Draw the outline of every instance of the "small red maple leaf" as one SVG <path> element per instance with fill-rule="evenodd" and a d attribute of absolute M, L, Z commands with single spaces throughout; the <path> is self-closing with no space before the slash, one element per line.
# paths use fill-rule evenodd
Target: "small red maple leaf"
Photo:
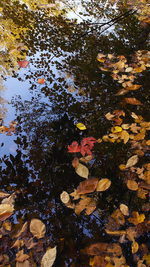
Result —
<path fill-rule="evenodd" d="M 19 61 L 18 63 L 20 67 L 26 68 L 29 62 L 30 61 L 24 60 L 23 61 Z"/>
<path fill-rule="evenodd" d="M 68 144 L 68 148 L 69 152 L 68 150 L 69 153 L 80 152 L 81 148 L 80 144 L 79 146 L 78 144 L 75 140 L 70 146 Z"/>

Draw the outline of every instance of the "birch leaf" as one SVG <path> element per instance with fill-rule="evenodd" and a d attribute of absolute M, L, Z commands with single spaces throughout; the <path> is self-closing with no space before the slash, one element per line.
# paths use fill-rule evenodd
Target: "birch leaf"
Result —
<path fill-rule="evenodd" d="M 100 191 L 105 191 L 110 187 L 111 183 L 111 181 L 109 179 L 105 178 L 102 179 L 98 182 L 97 189 L 95 190 Z"/>

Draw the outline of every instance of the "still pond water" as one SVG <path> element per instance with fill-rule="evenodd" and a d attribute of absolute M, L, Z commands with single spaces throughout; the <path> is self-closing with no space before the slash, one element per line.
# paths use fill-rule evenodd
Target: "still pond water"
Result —
<path fill-rule="evenodd" d="M 64 190 L 71 194 L 83 179 L 76 174 L 72 164 L 73 155 L 68 152 L 67 146 L 74 141 L 80 142 L 84 137 L 92 136 L 98 139 L 107 134 L 113 124 L 105 118 L 105 114 L 114 110 L 123 109 L 121 102 L 124 96 L 115 96 L 121 88 L 120 84 L 113 80 L 109 72 L 101 71 L 97 59 L 97 53 L 123 55 L 129 60 L 136 50 L 141 49 L 148 50 L 149 43 L 147 38 L 142 39 L 143 28 L 135 14 L 128 13 L 128 8 L 121 2 L 117 4 L 103 1 L 68 1 L 56 2 L 56 6 L 50 10 L 45 7 L 46 2 L 38 1 L 38 5 L 29 3 L 35 1 L 24 1 L 16 2 L 2 0 L 0 6 L 3 10 L 3 27 L 7 29 L 8 34 L 0 52 L 3 56 L 1 72 L 1 85 L 4 89 L 2 93 L 2 108 L 4 125 L 8 126 L 11 120 L 17 121 L 16 131 L 13 135 L 1 134 L 0 138 L 1 176 L 0 174 L 1 188 L 7 192 L 17 192 L 13 222 L 19 228 L 22 223 L 33 218 L 38 218 L 46 224 L 48 243 L 52 247 L 58 245 L 58 254 L 54 266 L 89 266 L 89 258 L 84 252 L 85 247 L 97 242 L 112 242 L 113 238 L 107 235 L 104 229 L 108 217 L 119 205 L 122 201 L 132 209 L 138 210 L 141 201 L 137 202 L 135 196 L 132 192 L 127 191 L 121 180 L 121 172 L 117 166 L 123 163 L 132 155 L 128 145 L 105 143 L 95 144 L 93 151 L 93 160 L 89 163 L 90 177 L 106 177 L 112 181 L 112 187 L 99 197 L 98 208 L 92 215 L 86 216 L 82 214 L 78 217 L 74 211 L 64 206 L 60 199 L 60 195 Z M 142 115 L 149 122 L 149 74 L 146 70 L 138 75 L 137 83 L 143 85 L 142 89 L 130 92 L 128 97 L 135 97 L 142 102 L 144 106 L 130 106 L 130 111 Z M 123 247 L 128 266 L 136 266 L 126 242 Z M 29 62 L 26 68 L 16 69 L 18 62 L 25 59 Z M 86 125 L 86 131 L 81 131 L 75 126 L 78 121 Z M 46 81 L 42 84 L 37 83 L 41 77 Z M 129 122 L 128 111 L 124 121 Z M 16 44 L 17 50 L 17 56 L 13 50 Z M 115 19 L 123 14 L 127 16 Z M 11 41 L 11 33 L 15 38 Z M 111 20 L 111 24 L 104 24 Z M 147 243 L 147 236 L 143 242 Z M 14 52 L 14 61 L 11 59 Z M 12 32 L 9 34 L 10 27 Z"/>

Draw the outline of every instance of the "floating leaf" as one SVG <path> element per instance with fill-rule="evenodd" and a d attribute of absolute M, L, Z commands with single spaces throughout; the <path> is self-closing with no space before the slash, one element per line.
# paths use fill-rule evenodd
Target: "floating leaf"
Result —
<path fill-rule="evenodd" d="M 102 179 L 98 182 L 97 189 L 95 190 L 100 191 L 105 191 L 110 187 L 111 183 L 111 181 L 109 179 L 105 178 Z"/>
<path fill-rule="evenodd" d="M 128 206 L 127 206 L 124 204 L 120 204 L 120 209 L 122 213 L 126 216 L 129 216 L 129 211 Z"/>
<path fill-rule="evenodd" d="M 142 103 L 135 98 L 125 98 L 124 101 L 125 99 L 126 103 L 134 105 L 144 105 Z"/>
<path fill-rule="evenodd" d="M 65 191 L 63 191 L 60 196 L 61 201 L 65 204 L 66 204 L 70 201 L 70 197 L 68 193 Z"/>
<path fill-rule="evenodd" d="M 80 161 L 86 163 L 92 160 L 93 159 L 93 155 L 88 155 L 79 159 Z"/>
<path fill-rule="evenodd" d="M 0 221 L 4 221 L 5 220 L 12 215 L 14 210 L 13 206 L 12 206 L 9 204 L 1 204 L 0 207 Z"/>
<path fill-rule="evenodd" d="M 77 128 L 81 130 L 86 130 L 86 126 L 84 124 L 80 123 L 76 124 Z"/>
<path fill-rule="evenodd" d="M 111 120 L 116 116 L 114 115 L 109 112 L 110 113 L 108 113 L 104 116 L 109 120 Z"/>
<path fill-rule="evenodd" d="M 80 163 L 76 166 L 78 167 L 75 167 L 75 170 L 78 175 L 84 178 L 88 179 L 89 171 L 87 167 Z"/>
<path fill-rule="evenodd" d="M 138 157 L 139 156 L 136 155 L 132 156 L 132 157 L 128 159 L 126 166 L 126 168 L 128 168 L 134 166 L 138 161 Z"/>
<path fill-rule="evenodd" d="M 44 78 L 39 78 L 38 81 L 39 84 L 44 84 L 45 80 Z"/>
<path fill-rule="evenodd" d="M 38 219 L 32 219 L 30 223 L 30 231 L 33 235 L 35 237 L 39 239 L 43 238 L 45 234 L 46 230 L 45 224 L 40 220 Z"/>
<path fill-rule="evenodd" d="M 90 260 L 89 265 L 93 267 L 99 266 L 102 267 L 106 267 L 106 264 L 105 257 L 103 257 L 98 255 L 96 256 L 93 258 L 94 257 L 90 258 Z"/>
<path fill-rule="evenodd" d="M 84 181 L 80 183 L 77 189 L 77 194 L 81 195 L 82 194 L 86 194 L 94 192 L 97 186 L 99 179 L 100 178 L 91 178 L 89 179 Z"/>
<path fill-rule="evenodd" d="M 127 90 L 135 90 L 139 89 L 142 85 L 134 85 L 130 87 L 126 87 Z"/>
<path fill-rule="evenodd" d="M 19 62 L 18 61 L 19 66 L 25 68 L 26 68 L 29 62 L 30 61 L 24 60 Z"/>
<path fill-rule="evenodd" d="M 144 214 L 140 214 L 139 216 L 139 213 L 135 211 L 132 211 L 132 217 L 127 220 L 135 225 L 139 225 L 138 224 L 143 222 L 145 219 L 145 215 Z"/>
<path fill-rule="evenodd" d="M 48 249 L 46 253 L 44 255 L 41 261 L 41 267 L 51 267 L 53 264 L 56 258 L 57 249 L 56 251 L 57 246 L 56 248 L 56 246 L 53 248 Z"/>
<path fill-rule="evenodd" d="M 87 249 L 87 254 L 92 255 L 100 255 L 105 252 L 108 246 L 108 244 L 106 243 L 96 243 L 94 244 L 93 244 L 89 247 Z"/>
<path fill-rule="evenodd" d="M 111 130 L 111 132 L 116 133 L 118 133 L 122 131 L 122 128 L 118 126 L 114 127 L 112 127 Z"/>
<path fill-rule="evenodd" d="M 123 130 L 121 133 L 121 137 L 120 138 L 124 140 L 124 144 L 126 144 L 128 142 L 129 138 L 129 133 L 127 131 Z"/>
<path fill-rule="evenodd" d="M 134 191 L 138 190 L 138 186 L 137 182 L 132 180 L 128 180 L 127 182 L 127 186 L 130 190 Z"/>
<path fill-rule="evenodd" d="M 72 165 L 74 168 L 78 166 L 79 162 L 79 159 L 76 157 L 75 157 L 72 162 Z"/>
<path fill-rule="evenodd" d="M 28 222 L 25 222 L 22 227 L 20 231 L 19 231 L 17 235 L 15 235 L 15 238 L 17 238 L 21 236 L 21 234 L 25 232 L 27 228 L 28 224 Z"/>
<path fill-rule="evenodd" d="M 87 207 L 91 200 L 91 198 L 90 197 L 86 197 L 86 198 L 80 200 L 78 204 L 77 204 L 75 208 L 75 212 L 77 215 L 81 215 L 79 214 Z"/>
<path fill-rule="evenodd" d="M 69 151 L 67 152 L 71 153 L 75 153 L 80 152 L 81 148 L 81 145 L 80 147 L 76 141 L 72 142 L 73 143 L 69 146 L 68 144 L 68 149 Z"/>
<path fill-rule="evenodd" d="M 3 191 L 0 191 L 0 198 L 4 198 L 9 196 L 10 194 Z"/>

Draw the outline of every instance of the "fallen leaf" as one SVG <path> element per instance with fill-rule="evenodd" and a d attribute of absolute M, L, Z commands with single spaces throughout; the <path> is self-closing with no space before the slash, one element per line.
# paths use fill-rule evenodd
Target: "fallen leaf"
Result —
<path fill-rule="evenodd" d="M 126 234 L 129 241 L 134 241 L 135 239 L 135 237 L 136 239 L 139 235 L 137 231 L 137 228 L 135 227 L 128 227 L 130 228 L 126 229 Z"/>
<path fill-rule="evenodd" d="M 85 198 L 80 200 L 78 204 L 76 205 L 75 209 L 75 213 L 79 216 L 81 212 L 85 209 L 91 200 L 91 198 L 87 197 Z"/>
<path fill-rule="evenodd" d="M 87 254 L 92 255 L 101 255 L 105 252 L 107 247 L 108 247 L 108 244 L 106 243 L 97 243 L 93 244 L 89 247 L 87 249 Z"/>
<path fill-rule="evenodd" d="M 25 262 L 16 262 L 16 267 L 31 267 L 30 262 L 27 260 L 23 261 Z"/>
<path fill-rule="evenodd" d="M 89 171 L 87 167 L 80 163 L 76 166 L 78 167 L 75 167 L 75 170 L 78 175 L 84 178 L 88 179 Z"/>
<path fill-rule="evenodd" d="M 68 144 L 68 149 L 69 151 L 67 152 L 71 153 L 75 153 L 80 152 L 81 148 L 80 144 L 79 146 L 78 143 L 76 141 L 72 142 L 73 143 L 69 146 Z"/>
<path fill-rule="evenodd" d="M 15 235 L 15 238 L 17 238 L 21 236 L 21 234 L 25 232 L 27 228 L 28 224 L 28 222 L 25 222 L 22 227 L 20 231 L 19 230 L 18 234 Z"/>
<path fill-rule="evenodd" d="M 130 87 L 126 87 L 127 90 L 135 90 L 139 89 L 142 85 L 134 85 Z"/>
<path fill-rule="evenodd" d="M 121 236 L 127 233 L 126 232 L 125 230 L 117 230 L 111 231 L 107 229 L 105 229 L 106 233 L 110 235 L 116 235 Z"/>
<path fill-rule="evenodd" d="M 93 258 L 90 258 L 90 260 L 89 265 L 93 267 L 106 267 L 107 264 L 105 260 L 105 257 L 103 257 L 98 255 Z"/>
<path fill-rule="evenodd" d="M 65 204 L 68 204 L 66 203 L 70 202 L 70 198 L 69 194 L 65 191 L 63 191 L 60 196 L 61 201 Z"/>
<path fill-rule="evenodd" d="M 19 251 L 18 252 L 16 255 L 16 260 L 15 258 L 16 261 L 21 263 L 27 260 L 28 258 L 29 260 L 29 255 L 23 253 L 23 250 Z"/>
<path fill-rule="evenodd" d="M 72 162 L 72 165 L 74 168 L 78 166 L 79 162 L 79 159 L 76 157 L 75 157 Z"/>
<path fill-rule="evenodd" d="M 37 219 L 32 219 L 30 223 L 30 231 L 33 235 L 35 237 L 39 239 L 43 238 L 45 234 L 46 230 L 46 226 L 45 225 L 41 220 Z"/>
<path fill-rule="evenodd" d="M 99 179 L 100 178 L 91 178 L 86 180 L 82 182 L 81 181 L 77 189 L 77 194 L 81 195 L 82 194 L 86 194 L 94 192 L 97 186 Z"/>
<path fill-rule="evenodd" d="M 26 68 L 29 62 L 30 61 L 24 60 L 19 62 L 18 61 L 19 66 L 25 68 Z"/>
<path fill-rule="evenodd" d="M 44 78 L 39 78 L 38 81 L 39 84 L 44 84 L 45 80 Z"/>
<path fill-rule="evenodd" d="M 0 198 L 4 198 L 10 196 L 10 194 L 3 191 L 0 191 Z"/>
<path fill-rule="evenodd" d="M 84 124 L 80 123 L 76 124 L 77 128 L 81 130 L 86 130 L 86 126 Z"/>
<path fill-rule="evenodd" d="M 120 209 L 122 213 L 126 216 L 129 216 L 129 210 L 128 206 L 127 206 L 124 204 L 120 204 Z"/>
<path fill-rule="evenodd" d="M 138 185 L 136 181 L 132 180 L 128 180 L 127 183 L 127 185 L 128 189 L 129 189 L 133 191 L 137 191 L 138 189 Z"/>
<path fill-rule="evenodd" d="M 110 243 L 107 247 L 106 251 L 109 256 L 111 257 L 112 255 L 118 257 L 122 255 L 122 249 L 120 245 L 116 243 Z"/>
<path fill-rule="evenodd" d="M 126 103 L 134 105 L 144 105 L 142 103 L 135 98 L 125 98 L 124 101 L 125 99 Z"/>
<path fill-rule="evenodd" d="M 135 241 L 133 241 L 132 245 L 131 249 L 132 247 L 132 254 L 134 254 L 138 251 L 139 247 L 138 243 Z"/>
<path fill-rule="evenodd" d="M 127 131 L 123 130 L 121 133 L 121 137 L 120 138 L 124 140 L 124 144 L 126 144 L 128 142 L 129 138 L 129 133 Z"/>
<path fill-rule="evenodd" d="M 134 224 L 135 225 L 137 225 L 141 223 L 145 220 L 145 215 L 144 214 L 140 214 L 139 216 L 139 213 L 135 211 L 132 211 L 132 217 L 127 219 L 129 220 L 128 221 Z"/>
<path fill-rule="evenodd" d="M 112 127 L 111 130 L 112 133 L 117 133 L 122 132 L 122 128 L 118 126 L 114 126 L 116 127 Z"/>
<path fill-rule="evenodd" d="M 109 179 L 105 178 L 102 179 L 98 182 L 97 189 L 95 190 L 100 191 L 105 191 L 110 187 L 111 183 L 111 181 Z"/>
<path fill-rule="evenodd" d="M 0 221 L 4 221 L 5 220 L 13 214 L 14 208 L 9 204 L 0 204 Z"/>
<path fill-rule="evenodd" d="M 79 159 L 80 161 L 86 163 L 92 160 L 93 159 L 93 155 L 88 155 Z"/>
<path fill-rule="evenodd" d="M 56 249 L 57 247 L 56 246 L 53 248 L 48 249 L 46 253 L 44 255 L 41 261 L 41 267 L 49 267 L 53 266 L 54 261 L 55 262 L 57 250 Z"/>
<path fill-rule="evenodd" d="M 128 168 L 134 166 L 138 161 L 138 157 L 139 156 L 136 155 L 132 156 L 132 157 L 128 159 L 126 166 L 126 168 Z"/>
<path fill-rule="evenodd" d="M 104 116 L 109 120 L 111 120 L 116 116 L 114 115 L 109 112 L 110 113 L 108 113 Z"/>

